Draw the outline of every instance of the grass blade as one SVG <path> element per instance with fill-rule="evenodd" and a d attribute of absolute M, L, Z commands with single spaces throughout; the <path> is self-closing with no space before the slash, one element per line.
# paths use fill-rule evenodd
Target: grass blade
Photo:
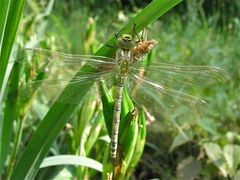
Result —
<path fill-rule="evenodd" d="M 9 59 L 9 58 L 14 40 L 21 15 L 25 2 L 25 0 L 14 1 L 6 0 L 4 1 L 0 1 L 0 5 L 1 9 L 0 14 L 0 105 L 2 102 L 2 94 L 4 93 L 4 89 L 2 87 L 3 82 L 5 75 L 5 73 Z M 8 148 L 2 143 L 6 143 L 10 140 L 11 136 L 3 133 L 6 133 L 6 132 L 11 133 L 12 131 L 11 120 L 9 119 L 5 119 L 1 122 L 0 129 L 0 176 L 2 173 L 2 171 L 4 167 L 4 163 L 6 156 L 6 152 Z M 8 135 L 7 139 L 2 140 L 7 137 Z M 4 132 L 3 131 L 4 128 Z"/>
<path fill-rule="evenodd" d="M 0 91 L 2 88 L 2 84 L 4 79 L 5 73 L 9 59 L 15 37 L 17 30 L 19 22 L 22 12 L 25 2 L 25 0 L 20 0 L 16 1 L 11 1 L 9 9 L 7 16 L 6 26 L 5 27 L 4 32 L 1 33 L 5 36 L 2 39 L 2 44 L 0 52 Z M 0 20 L 3 21 L 0 23 L 4 23 L 4 20 Z M 7 13 L 6 9 L 5 11 L 4 9 L 5 13 Z M 5 5 L 5 9 L 6 7 L 8 5 Z"/>
<path fill-rule="evenodd" d="M 86 157 L 77 156 L 73 155 L 61 155 L 57 156 L 49 157 L 45 158 L 40 167 L 41 168 L 50 167 L 48 166 L 66 165 L 70 165 L 83 166 L 91 168 L 96 170 L 100 172 L 102 172 L 102 164 L 97 161 L 94 160 Z"/>
<path fill-rule="evenodd" d="M 17 116 L 16 114 L 17 112 L 17 102 L 15 96 L 16 98 L 18 94 L 18 90 L 19 72 L 20 68 L 19 64 L 14 64 L 13 69 L 13 70 L 11 73 L 9 81 L 9 88 L 6 100 L 6 102 L 4 110 L 4 117 L 3 115 L 4 121 L 2 122 L 3 128 L 1 134 L 2 138 L 1 143 L 1 168 L 4 168 L 4 164 L 7 157 L 9 153 L 11 143 L 13 132 L 13 123 Z M 12 162 L 10 160 L 9 167 Z M 15 148 L 15 143 L 14 146 Z"/>
<path fill-rule="evenodd" d="M 0 5 L 1 9 L 0 14 L 0 48 L 2 45 L 2 41 L 4 36 L 4 32 L 7 18 L 8 11 L 10 2 L 9 0 L 4 0 L 6 1 L 0 1 Z M 1 55 L 1 50 L 0 53 Z"/>

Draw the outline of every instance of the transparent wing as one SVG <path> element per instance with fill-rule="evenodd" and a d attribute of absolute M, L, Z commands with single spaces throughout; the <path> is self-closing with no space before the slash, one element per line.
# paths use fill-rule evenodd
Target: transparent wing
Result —
<path fill-rule="evenodd" d="M 196 114 L 196 110 L 198 111 L 202 109 L 206 105 L 206 102 L 199 98 L 183 92 L 172 89 L 162 85 L 157 84 L 153 82 L 148 79 L 140 77 L 137 75 L 130 75 L 128 79 L 127 84 L 131 97 L 137 105 L 145 108 L 151 114 L 158 118 L 162 116 L 168 115 Z"/>
<path fill-rule="evenodd" d="M 67 54 L 41 49 L 24 49 L 16 52 L 16 60 L 13 61 L 19 63 L 23 68 L 20 95 L 26 99 L 30 98 L 38 89 L 38 97 L 42 100 L 51 102 L 58 98 L 57 100 L 62 102 L 71 103 L 80 103 L 76 98 L 76 93 L 79 93 L 86 83 L 92 83 L 97 81 L 103 78 L 108 79 L 112 77 L 114 73 L 115 66 L 114 59 L 109 58 L 105 57 L 88 55 L 75 55 Z M 67 90 L 62 90 L 67 86 L 68 86 Z M 62 95 L 58 97 L 60 93 Z"/>
<path fill-rule="evenodd" d="M 177 110 L 181 111 L 194 112 L 202 109 L 207 106 L 207 103 L 201 99 L 197 97 L 190 95 L 194 88 L 199 88 L 214 83 L 223 81 L 223 70 L 219 68 L 206 66 L 182 66 L 159 63 L 154 63 L 149 66 L 143 66 L 142 64 L 138 64 L 132 67 L 131 72 L 128 83 L 128 88 L 129 86 L 131 96 L 138 105 L 144 106 L 148 109 L 154 114 L 165 113 L 163 112 L 171 113 Z"/>
<path fill-rule="evenodd" d="M 160 63 L 153 63 L 149 66 L 144 66 L 141 64 L 136 64 L 136 65 L 132 67 L 131 71 L 133 74 L 137 74 L 141 77 L 142 76 L 144 76 L 149 79 L 155 83 L 163 85 L 170 88 L 179 90 L 179 89 L 183 90 L 188 88 L 193 89 L 194 87 L 198 87 L 197 88 L 206 86 L 221 82 L 224 80 L 224 70 L 220 68 L 211 66 L 184 66 L 168 64 Z"/>
<path fill-rule="evenodd" d="M 36 72 L 45 72 L 49 70 L 48 68 L 54 66 L 62 67 L 66 67 L 69 71 L 69 72 L 73 70 L 79 70 L 81 66 L 87 63 L 92 66 L 99 68 L 106 69 L 113 68 L 115 65 L 115 60 L 112 58 L 105 57 L 101 56 L 89 55 L 75 55 L 52 51 L 44 49 L 40 49 L 36 48 L 33 49 L 29 48 L 25 48 L 27 49 L 22 49 L 15 52 L 16 59 L 11 62 L 17 62 L 21 64 L 24 64 L 25 67 L 27 67 Z"/>
<path fill-rule="evenodd" d="M 85 90 L 85 88 L 89 86 L 87 85 L 92 85 L 100 80 L 111 81 L 113 80 L 115 73 L 114 73 L 110 71 L 106 71 L 99 73 L 100 72 L 88 74 L 82 75 L 82 73 L 79 73 L 81 74 L 75 76 L 72 80 L 68 81 L 54 82 L 53 80 L 45 79 L 36 81 L 32 81 L 31 83 L 26 84 L 20 92 L 20 96 L 22 96 L 26 98 L 30 98 L 34 92 L 35 93 L 36 93 L 39 100 L 43 102 L 48 102 L 50 103 L 57 100 L 57 101 L 67 103 L 73 104 L 77 104 L 79 103 L 78 94 Z"/>

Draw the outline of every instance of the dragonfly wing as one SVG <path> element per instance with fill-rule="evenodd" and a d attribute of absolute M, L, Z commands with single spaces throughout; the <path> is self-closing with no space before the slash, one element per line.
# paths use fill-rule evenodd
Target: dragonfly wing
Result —
<path fill-rule="evenodd" d="M 45 72 L 49 70 L 52 66 L 59 67 L 59 68 L 66 67 L 69 71 L 74 70 L 79 70 L 81 66 L 82 66 L 86 63 L 94 67 L 99 68 L 99 70 L 104 70 L 113 68 L 115 65 L 115 61 L 113 58 L 103 57 L 105 56 L 85 55 L 79 55 L 67 54 L 59 52 L 51 51 L 50 50 L 34 48 L 35 49 L 28 48 L 24 49 L 21 49 L 14 52 L 15 59 L 10 62 L 15 62 L 19 63 L 35 72 Z"/>
<path fill-rule="evenodd" d="M 16 52 L 16 60 L 12 61 L 21 65 L 23 70 L 21 76 L 22 77 L 21 82 L 20 97 L 30 98 L 38 89 L 38 95 L 42 100 L 52 102 L 57 98 L 58 101 L 69 103 L 79 103 L 79 101 L 74 98 L 76 95 L 86 83 L 92 83 L 101 79 L 111 77 L 113 72 L 115 68 L 115 64 L 111 58 L 97 56 L 85 55 L 73 55 L 60 53 L 46 50 L 42 49 L 24 49 Z M 69 87 L 62 91 L 67 85 Z M 58 95 L 62 92 L 61 96 Z"/>
<path fill-rule="evenodd" d="M 130 90 L 130 94 L 133 99 L 138 105 L 143 106 L 150 112 L 155 115 L 157 116 L 167 113 L 168 115 L 171 114 L 177 110 L 181 113 L 186 112 L 194 113 L 196 111 L 194 110 L 199 110 L 203 108 L 207 103 L 201 99 L 197 97 L 191 95 L 178 90 L 173 89 L 161 84 L 159 84 L 145 77 L 142 77 L 136 74 L 130 74 L 128 81 L 128 89 Z"/>
<path fill-rule="evenodd" d="M 136 64 L 132 69 L 132 73 L 135 74 L 146 77 L 152 81 L 156 83 L 160 84 L 173 89 L 180 89 L 184 90 L 191 89 L 195 87 L 199 88 L 200 87 L 205 87 L 216 83 L 221 82 L 224 80 L 224 70 L 220 68 L 216 67 L 208 66 L 185 66 L 175 65 L 160 63 L 152 63 L 152 64 L 148 66 L 144 66 L 143 64 Z"/>
<path fill-rule="evenodd" d="M 35 81 L 32 82 L 25 85 L 20 91 L 20 96 L 29 99 L 33 95 L 37 94 L 37 98 L 39 101 L 52 103 L 52 102 L 56 101 L 61 102 L 72 104 L 77 104 L 79 103 L 78 94 L 83 90 L 85 90 L 85 86 L 92 85 L 97 82 L 101 80 L 109 81 L 113 78 L 115 74 L 112 72 L 101 72 L 101 74 L 100 75 L 98 71 L 97 73 L 88 74 L 88 76 L 84 75 L 76 75 L 72 80 L 68 81 L 64 81 L 58 82 L 54 80 L 50 79 L 46 79 Z"/>

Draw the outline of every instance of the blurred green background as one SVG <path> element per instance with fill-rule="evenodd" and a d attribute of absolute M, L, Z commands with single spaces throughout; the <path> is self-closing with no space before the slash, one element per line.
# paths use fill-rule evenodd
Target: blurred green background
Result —
<path fill-rule="evenodd" d="M 179 117 L 172 114 L 166 115 L 159 119 L 152 120 L 149 116 L 147 120 L 148 124 L 146 145 L 141 159 L 131 177 L 133 179 L 148 179 L 152 178 L 169 179 L 227 179 L 231 178 L 240 179 L 239 167 L 240 163 L 240 136 L 239 132 L 240 118 L 240 52 L 239 48 L 240 36 L 240 0 L 185 0 L 148 27 L 148 37 L 158 40 L 158 44 L 152 53 L 151 58 L 166 63 L 190 65 L 206 65 L 222 67 L 225 71 L 223 83 L 201 88 L 193 88 L 192 93 L 201 97 L 210 104 L 204 110 L 203 114 L 196 114 L 186 117 Z M 20 24 L 16 42 L 21 47 L 39 47 L 61 52 L 79 54 L 92 54 L 116 32 L 150 2 L 150 0 L 100 0 L 48 0 L 33 1 L 29 0 L 26 4 Z M 50 154 L 70 154 L 75 152 L 77 143 L 73 137 L 74 132 L 65 128 L 52 147 Z M 34 105 L 24 126 L 21 148 L 23 148 L 36 128 L 39 121 L 46 111 L 45 106 Z M 55 167 L 40 170 L 37 175 L 38 179 L 45 179 L 71 177 L 71 173 L 80 179 L 84 177 L 79 175 L 82 170 L 78 169 L 76 174 L 71 168 Z M 85 171 L 85 178 L 100 177 L 96 172 Z M 97 148 L 102 147 L 99 141 L 88 156 L 93 156 Z M 81 107 L 74 116 L 81 116 Z M 70 121 L 72 127 L 75 121 Z M 103 127 L 103 120 L 101 126 Z"/>

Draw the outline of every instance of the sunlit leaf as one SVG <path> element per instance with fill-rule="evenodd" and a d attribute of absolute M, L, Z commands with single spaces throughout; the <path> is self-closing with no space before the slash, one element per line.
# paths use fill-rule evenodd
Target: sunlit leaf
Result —
<path fill-rule="evenodd" d="M 102 172 L 102 164 L 92 159 L 85 157 L 76 156 L 72 155 L 61 155 L 57 156 L 49 157 L 45 158 L 40 167 L 41 168 L 45 168 L 51 166 L 68 165 L 84 166 L 87 167 L 94 169 L 100 172 Z"/>

